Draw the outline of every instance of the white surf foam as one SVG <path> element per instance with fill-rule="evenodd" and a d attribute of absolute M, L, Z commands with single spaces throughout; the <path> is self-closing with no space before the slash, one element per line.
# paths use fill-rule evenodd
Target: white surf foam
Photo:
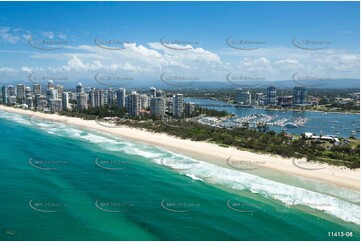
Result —
<path fill-rule="evenodd" d="M 277 200 L 288 206 L 302 205 L 308 207 L 327 213 L 345 221 L 360 224 L 359 212 L 360 206 L 330 195 L 323 194 L 319 192 L 310 191 L 303 188 L 293 186 L 273 181 L 243 172 L 231 170 L 200 161 L 194 162 L 196 160 L 155 147 L 130 143 L 98 134 L 90 133 L 64 125 L 56 125 L 55 127 L 44 125 L 41 128 L 51 132 L 51 134 L 87 141 L 97 144 L 103 149 L 120 151 L 129 154 L 143 156 L 158 164 L 163 165 L 162 158 L 166 157 L 173 160 L 186 160 L 193 161 L 186 165 L 188 169 L 184 171 L 178 171 L 192 178 L 201 179 L 208 183 L 215 184 L 238 190 L 247 190 L 261 195 L 267 198 Z M 32 125 L 27 119 L 20 115 L 0 112 L 0 118 L 5 118 L 26 125 Z M 345 195 L 341 192 L 337 193 L 338 196 L 346 195 L 355 199 L 358 193 L 349 191 Z M 179 168 L 179 164 L 167 164 L 175 169 Z"/>

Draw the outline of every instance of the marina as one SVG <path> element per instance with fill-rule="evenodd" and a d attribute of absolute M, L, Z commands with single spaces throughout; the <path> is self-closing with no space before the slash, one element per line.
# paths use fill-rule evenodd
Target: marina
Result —
<path fill-rule="evenodd" d="M 266 125 L 268 129 L 277 132 L 284 132 L 292 134 L 312 133 L 316 135 L 334 135 L 338 137 L 348 138 L 351 136 L 358 138 L 360 137 L 360 132 L 359 128 L 360 124 L 360 118 L 359 114 L 350 114 L 326 112 L 308 111 L 271 110 L 264 108 L 250 108 L 238 107 L 234 105 L 215 100 L 205 99 L 199 99 L 185 98 L 185 102 L 191 102 L 206 108 L 219 110 L 220 111 L 226 111 L 231 114 L 233 114 L 233 117 L 225 118 L 218 118 L 202 117 L 198 122 L 216 127 L 231 128 L 243 127 L 256 128 L 259 126 Z"/>

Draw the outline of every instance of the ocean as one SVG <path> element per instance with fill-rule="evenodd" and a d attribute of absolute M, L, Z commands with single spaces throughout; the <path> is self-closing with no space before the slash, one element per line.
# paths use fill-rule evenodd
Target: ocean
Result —
<path fill-rule="evenodd" d="M 83 129 L 65 124 L 49 122 L 16 114 L 0 111 L 0 148 L 1 152 L 0 161 L 2 166 L 0 170 L 0 240 L 353 240 L 358 241 L 360 237 L 359 217 L 360 201 L 358 192 L 323 183 L 263 170 L 237 171 L 219 167 L 156 147 L 138 142 L 131 142 L 102 133 Z M 330 232 L 340 232 L 337 237 L 330 236 Z"/>

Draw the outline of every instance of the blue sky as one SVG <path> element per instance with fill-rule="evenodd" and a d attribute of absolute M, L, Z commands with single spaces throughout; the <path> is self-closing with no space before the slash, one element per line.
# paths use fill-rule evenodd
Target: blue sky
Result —
<path fill-rule="evenodd" d="M 50 2 L 0 2 L 0 81 L 17 80 L 26 79 L 29 73 L 42 73 L 51 76 L 66 76 L 70 79 L 91 79 L 96 73 L 129 76 L 142 80 L 159 78 L 160 74 L 166 72 L 175 76 L 196 77 L 200 80 L 211 80 L 224 81 L 226 75 L 232 72 L 234 76 L 262 77 L 268 80 L 289 80 L 294 72 L 310 75 L 327 76 L 331 78 L 359 78 L 359 28 L 359 2 L 187 2 Z M 99 41 L 120 41 L 122 44 L 95 44 L 95 38 Z M 62 44 L 51 45 L 40 43 L 51 40 Z M 37 43 L 30 46 L 29 38 Z M 305 44 L 308 40 L 318 44 Z"/>

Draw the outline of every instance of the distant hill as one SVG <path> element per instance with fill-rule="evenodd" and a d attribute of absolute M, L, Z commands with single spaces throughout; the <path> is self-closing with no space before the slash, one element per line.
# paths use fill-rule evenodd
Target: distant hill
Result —
<path fill-rule="evenodd" d="M 173 85 L 169 82 L 167 83 L 159 80 L 155 81 L 130 81 L 123 87 L 127 89 L 142 89 L 151 87 L 155 87 L 158 89 L 179 89 L 179 90 L 192 88 L 193 89 L 229 89 L 242 88 L 246 89 L 265 88 L 271 85 L 273 85 L 278 88 L 292 88 L 304 83 L 307 88 L 337 89 L 356 88 L 360 88 L 360 79 L 333 79 L 331 80 L 314 82 L 302 83 L 301 82 L 297 83 L 293 80 L 277 81 L 256 81 L 242 82 L 242 85 L 236 85 L 240 82 L 234 82 L 234 84 L 226 81 L 198 81 L 180 82 Z M 84 87 L 107 88 L 111 86 L 114 90 L 122 86 L 113 85 L 109 86 L 98 83 L 93 80 L 84 80 L 82 83 Z M 67 81 L 65 82 L 55 82 L 55 84 L 61 84 L 67 89 L 75 89 L 75 87 L 80 81 Z M 14 85 L 21 83 L 25 84 L 26 86 L 30 86 L 34 85 L 28 80 L 24 81 L 14 81 L 3 83 L 5 82 L 0 83 L 1 86 L 6 85 Z M 43 85 L 46 86 L 46 82 L 42 82 Z"/>

